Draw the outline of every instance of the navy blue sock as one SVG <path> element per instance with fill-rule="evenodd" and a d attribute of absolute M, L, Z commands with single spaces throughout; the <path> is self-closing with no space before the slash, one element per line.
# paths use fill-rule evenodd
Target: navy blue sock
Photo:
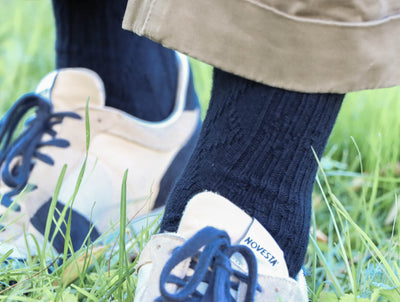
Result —
<path fill-rule="evenodd" d="M 215 69 L 212 95 L 208 112 L 195 150 L 181 178 L 176 185 L 168 200 L 162 225 L 162 231 L 176 231 L 187 201 L 194 195 L 205 190 L 216 192 L 230 200 L 261 223 L 270 232 L 284 252 L 291 278 L 295 277 L 303 264 L 307 248 L 311 210 L 311 196 L 317 168 L 317 163 L 311 148 L 321 157 L 341 106 L 344 95 L 334 94 L 311 94 L 288 91 L 256 83 Z"/>
<path fill-rule="evenodd" d="M 159 121 L 167 117 L 173 108 L 177 81 L 177 70 L 174 52 L 161 46 L 149 40 L 122 29 L 122 19 L 126 6 L 127 0 L 52 0 L 56 26 L 56 68 L 71 67 L 85 67 L 96 71 L 104 81 L 107 97 L 107 105 L 123 110 L 137 117 L 151 121 Z"/>

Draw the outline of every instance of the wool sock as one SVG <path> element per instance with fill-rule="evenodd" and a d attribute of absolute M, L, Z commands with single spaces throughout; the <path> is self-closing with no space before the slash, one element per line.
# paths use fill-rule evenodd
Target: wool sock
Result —
<path fill-rule="evenodd" d="M 55 17 L 56 31 L 56 67 L 85 67 L 96 71 L 104 81 L 107 97 L 106 104 L 113 107 L 118 108 L 137 117 L 150 121 L 159 121 L 167 117 L 171 112 L 173 108 L 177 83 L 177 66 L 174 52 L 159 45 L 149 40 L 122 29 L 122 21 L 127 2 L 126 0 L 53 0 L 53 9 Z"/>
<path fill-rule="evenodd" d="M 311 196 L 318 165 L 312 149 L 321 157 L 341 106 L 344 95 L 338 94 L 302 93 L 289 91 L 260 84 L 219 70 L 215 70 L 211 101 L 198 143 L 187 166 L 169 198 L 160 230 L 175 232 L 187 202 L 194 195 L 205 190 L 215 192 L 227 198 L 261 223 L 275 239 L 284 252 L 290 276 L 295 278 L 303 264 L 307 248 L 311 211 Z"/>

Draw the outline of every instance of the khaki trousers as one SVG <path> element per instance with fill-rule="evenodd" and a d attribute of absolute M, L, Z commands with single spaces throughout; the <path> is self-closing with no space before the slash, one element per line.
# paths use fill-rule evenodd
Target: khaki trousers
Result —
<path fill-rule="evenodd" d="M 342 93 L 359 90 L 394 86 L 400 84 L 400 0 L 157 0 L 129 0 L 123 23 L 124 28 L 147 37 L 168 47 L 174 49 L 229 72 L 269 85 L 297 91 L 310 92 L 335 92 Z"/>

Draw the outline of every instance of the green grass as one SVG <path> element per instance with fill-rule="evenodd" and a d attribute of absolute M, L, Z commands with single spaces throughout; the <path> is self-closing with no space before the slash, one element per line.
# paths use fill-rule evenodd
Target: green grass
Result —
<path fill-rule="evenodd" d="M 23 94 L 33 90 L 42 76 L 54 68 L 54 42 L 55 38 L 53 24 L 53 18 L 49 0 L 35 0 L 31 1 L 17 0 L 0 0 L 1 9 L 0 15 L 0 109 L 2 112 L 19 97 Z"/>
<path fill-rule="evenodd" d="M 399 238 L 400 226 L 395 220 L 387 223 L 390 211 L 395 208 L 400 189 L 400 118 L 400 87 L 348 94 L 321 163 L 313 198 L 313 229 L 321 231 L 326 235 L 327 241 L 317 240 L 315 232 L 310 235 L 310 243 L 305 266 L 308 273 L 307 280 L 312 301 L 400 301 L 400 242 Z M 127 260 L 135 247 L 141 247 L 149 237 L 149 230 L 145 230 L 125 246 L 125 232 L 121 232 L 118 245 L 121 249 L 109 247 L 105 250 L 94 250 L 90 247 L 81 249 L 66 260 L 67 248 L 62 256 L 67 263 L 61 266 L 48 260 L 55 257 L 48 248 L 43 249 L 41 254 L 29 260 L 23 269 L 17 262 L 3 263 L 0 274 L 0 301 L 88 301 L 131 300 L 136 282 L 135 263 Z M 19 96 L 33 90 L 43 75 L 54 68 L 54 32 L 50 0 L 0 0 L 0 100 L 0 113 L 4 113 Z M 192 60 L 196 85 L 204 109 L 207 105 L 211 82 L 211 68 Z M 124 194 L 122 194 L 122 208 L 124 207 Z M 121 179 L 123 193 L 125 182 Z M 51 266 L 51 274 L 46 266 Z M 91 252 L 97 257 L 90 257 Z M 8 255 L 0 255 L 4 259 Z"/>

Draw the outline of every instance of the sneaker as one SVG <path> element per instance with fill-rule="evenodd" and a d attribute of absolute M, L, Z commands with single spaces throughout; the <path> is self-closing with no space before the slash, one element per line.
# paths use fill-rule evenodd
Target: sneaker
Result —
<path fill-rule="evenodd" d="M 194 96 L 189 87 L 191 81 L 189 63 L 183 55 L 177 54 L 179 74 L 174 110 L 168 118 L 159 122 L 149 122 L 137 118 L 117 109 L 105 106 L 104 86 L 98 75 L 90 70 L 82 68 L 72 68 L 57 70 L 45 76 L 39 84 L 35 93 L 26 95 L 16 102 L 0 122 L 0 177 L 2 198 L 0 208 L 0 252 L 13 248 L 15 257 L 25 257 L 27 248 L 35 250 L 36 246 L 29 233 L 42 245 L 50 206 L 63 166 L 67 165 L 60 190 L 56 196 L 57 200 L 55 214 L 56 221 L 63 210 L 71 208 L 72 218 L 71 240 L 74 250 L 81 248 L 90 230 L 90 241 L 93 241 L 112 226 L 119 222 L 121 194 L 121 188 L 124 172 L 128 169 L 127 188 L 127 219 L 144 215 L 155 207 L 162 206 L 177 177 L 188 159 L 196 141 L 200 126 L 200 106 L 189 109 L 186 100 Z M 51 243 L 56 252 L 64 251 L 64 237 L 59 231 Z M 90 125 L 90 145 L 87 155 L 85 115 L 87 100 Z M 28 119 L 22 133 L 13 140 L 18 125 L 27 113 L 31 113 L 35 109 L 33 116 Z M 85 174 L 77 191 L 77 182 L 86 157 Z M 53 236 L 56 228 L 53 222 L 49 239 Z M 62 231 L 67 230 L 63 224 Z"/>
<path fill-rule="evenodd" d="M 135 296 L 135 301 L 204 301 L 308 301 L 307 294 L 307 289 L 303 272 L 299 273 L 297 280 L 290 278 L 288 272 L 282 251 L 269 233 L 261 225 L 257 220 L 253 219 L 230 201 L 219 195 L 209 192 L 204 192 L 198 194 L 191 199 L 187 205 L 179 227 L 177 233 L 165 233 L 154 235 L 145 247 L 141 254 L 137 264 L 138 280 Z"/>

